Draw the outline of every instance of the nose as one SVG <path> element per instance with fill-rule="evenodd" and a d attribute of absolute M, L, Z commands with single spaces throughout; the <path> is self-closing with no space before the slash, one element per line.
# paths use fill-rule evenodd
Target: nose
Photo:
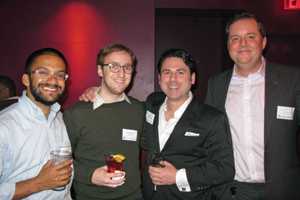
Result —
<path fill-rule="evenodd" d="M 125 73 L 124 71 L 124 67 L 121 66 L 119 72 L 118 72 L 120 76 L 120 77 L 124 77 Z"/>
<path fill-rule="evenodd" d="M 247 40 L 245 38 L 241 38 L 240 42 L 240 46 L 243 47 L 247 46 Z"/>
<path fill-rule="evenodd" d="M 47 80 L 47 82 L 49 82 L 58 83 L 57 78 L 56 78 L 54 73 L 53 72 Z"/>
<path fill-rule="evenodd" d="M 177 78 L 177 74 L 175 73 L 171 73 L 170 79 L 171 81 L 175 81 Z"/>

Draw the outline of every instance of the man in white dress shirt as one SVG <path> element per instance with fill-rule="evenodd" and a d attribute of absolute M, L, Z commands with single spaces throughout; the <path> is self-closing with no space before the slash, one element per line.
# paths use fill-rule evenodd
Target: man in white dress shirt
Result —
<path fill-rule="evenodd" d="M 53 199 L 57 200 L 64 199 L 71 199 L 70 194 L 72 171 L 71 165 L 72 159 L 57 165 L 51 167 L 50 156 L 50 151 L 60 149 L 71 150 L 69 140 L 60 110 L 60 105 L 56 102 L 63 94 L 65 90 L 65 82 L 68 77 L 66 73 L 67 67 L 67 63 L 63 55 L 57 50 L 50 48 L 46 48 L 34 52 L 28 57 L 25 68 L 25 73 L 22 78 L 23 83 L 27 88 L 19 99 L 18 103 L 14 104 L 0 113 L 0 200 L 15 199 L 34 199 L 38 200 L 45 199 Z M 67 185 L 65 190 L 59 191 L 52 190 L 53 188 Z"/>

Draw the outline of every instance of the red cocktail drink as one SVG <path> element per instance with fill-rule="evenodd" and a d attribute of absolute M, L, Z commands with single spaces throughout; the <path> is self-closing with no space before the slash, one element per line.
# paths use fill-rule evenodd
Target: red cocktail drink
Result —
<path fill-rule="evenodd" d="M 110 155 L 106 156 L 106 163 L 108 167 L 108 169 L 110 173 L 114 173 L 116 170 L 119 171 L 123 171 L 122 162 L 117 162 L 113 157 L 113 155 Z"/>

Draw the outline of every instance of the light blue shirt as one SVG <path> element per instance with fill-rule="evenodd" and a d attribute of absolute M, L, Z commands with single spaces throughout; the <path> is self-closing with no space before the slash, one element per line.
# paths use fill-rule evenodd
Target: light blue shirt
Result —
<path fill-rule="evenodd" d="M 66 148 L 70 149 L 70 143 L 60 110 L 60 105 L 57 103 L 51 106 L 50 114 L 47 120 L 42 110 L 33 103 L 26 95 L 26 91 L 23 91 L 23 95 L 20 97 L 19 101 L 8 108 L 0 112 L 0 199 L 5 200 L 12 199 L 15 191 L 15 184 L 18 182 L 30 179 L 37 176 L 45 163 L 50 159 L 50 151 L 62 148 Z M 24 199 L 49 200 L 71 199 L 70 194 L 71 180 L 64 191 L 45 190 L 31 195 Z"/>

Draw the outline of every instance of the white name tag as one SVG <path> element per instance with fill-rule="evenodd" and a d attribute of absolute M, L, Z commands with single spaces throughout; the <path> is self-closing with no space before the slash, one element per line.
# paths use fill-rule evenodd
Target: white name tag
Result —
<path fill-rule="evenodd" d="M 125 129 L 123 129 L 122 132 L 122 140 L 129 141 L 137 141 L 137 130 Z"/>
<path fill-rule="evenodd" d="M 154 117 L 155 119 L 155 114 L 154 114 L 147 110 L 146 115 L 146 121 L 152 125 L 153 125 Z"/>
<path fill-rule="evenodd" d="M 292 120 L 293 120 L 294 113 L 295 107 L 278 106 L 277 106 L 277 119 Z"/>

